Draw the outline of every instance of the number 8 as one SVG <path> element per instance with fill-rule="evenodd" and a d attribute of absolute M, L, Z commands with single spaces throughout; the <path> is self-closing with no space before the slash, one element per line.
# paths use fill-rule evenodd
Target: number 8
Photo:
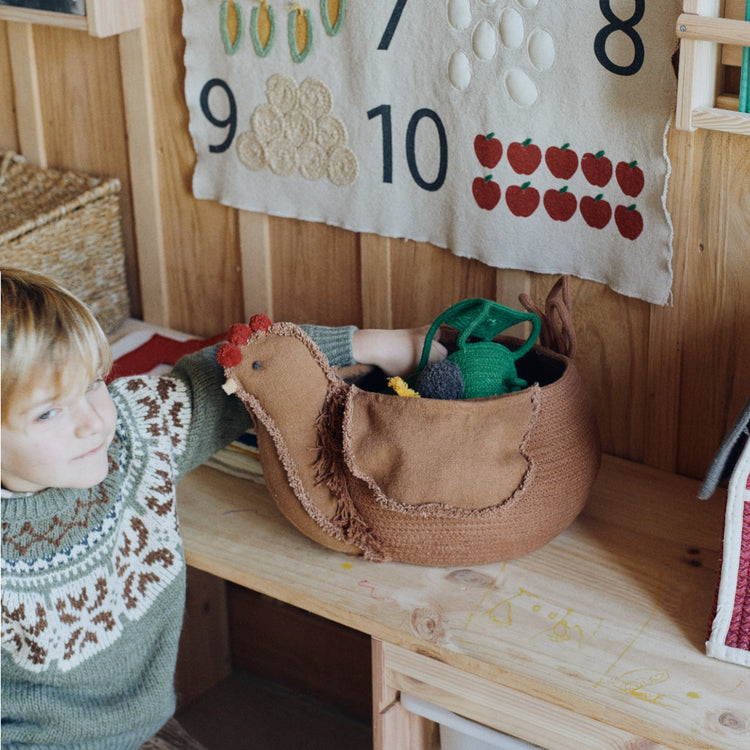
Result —
<path fill-rule="evenodd" d="M 635 26 L 642 20 L 645 10 L 645 0 L 635 0 L 635 8 L 632 16 L 628 19 L 621 19 L 617 17 L 611 7 L 610 0 L 599 0 L 600 9 L 605 17 L 610 23 L 604 27 L 597 33 L 594 43 L 594 50 L 597 58 L 604 68 L 615 74 L 624 76 L 635 75 L 641 68 L 644 62 L 645 52 L 642 39 L 635 30 Z M 629 66 L 619 66 L 609 58 L 606 51 L 606 42 L 610 35 L 617 31 L 621 31 L 632 41 L 634 50 L 633 60 Z"/>

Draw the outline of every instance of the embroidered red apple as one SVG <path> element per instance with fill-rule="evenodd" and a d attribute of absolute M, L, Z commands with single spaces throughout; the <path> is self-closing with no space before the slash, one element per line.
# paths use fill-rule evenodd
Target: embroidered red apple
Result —
<path fill-rule="evenodd" d="M 545 153 L 545 161 L 552 175 L 557 178 L 565 180 L 570 179 L 578 167 L 578 157 L 576 152 L 571 149 L 569 144 L 567 143 L 561 147 L 553 146 L 548 148 Z"/>
<path fill-rule="evenodd" d="M 588 225 L 596 229 L 603 229 L 609 222 L 612 215 L 612 209 L 610 203 L 603 199 L 603 195 L 601 194 L 594 197 L 588 195 L 581 198 L 579 208 L 581 214 Z"/>
<path fill-rule="evenodd" d="M 530 186 L 530 182 L 526 182 L 522 185 L 511 185 L 506 190 L 506 202 L 510 210 L 515 216 L 522 217 L 527 217 L 534 213 L 540 202 L 540 195 L 537 189 Z"/>
<path fill-rule="evenodd" d="M 537 169 L 541 162 L 542 156 L 541 149 L 532 142 L 531 137 L 522 142 L 514 142 L 509 145 L 507 155 L 508 161 L 516 173 L 530 175 Z"/>
<path fill-rule="evenodd" d="M 472 192 L 476 202 L 479 207 L 486 210 L 492 210 L 499 203 L 501 196 L 501 190 L 499 184 L 492 180 L 492 174 L 485 177 L 476 177 L 473 181 L 472 188 Z"/>
<path fill-rule="evenodd" d="M 493 132 L 486 135 L 478 134 L 474 140 L 474 147 L 475 153 L 481 165 L 489 169 L 493 169 L 499 162 L 503 153 L 503 148 L 502 143 L 495 137 Z"/>
<path fill-rule="evenodd" d="M 615 210 L 615 222 L 622 236 L 627 239 L 634 240 L 640 235 L 643 229 L 643 218 L 639 211 L 636 210 L 636 204 L 629 205 L 631 206 L 618 205 Z"/>
<path fill-rule="evenodd" d="M 637 161 L 632 161 L 628 163 L 620 160 L 615 170 L 616 179 L 623 193 L 631 197 L 637 197 L 643 189 L 644 185 L 644 175 L 642 169 L 637 165 Z"/>
<path fill-rule="evenodd" d="M 567 221 L 572 217 L 576 210 L 577 206 L 577 199 L 573 194 L 568 192 L 567 185 L 559 190 L 551 189 L 547 190 L 544 195 L 543 202 L 548 214 L 553 220 L 560 221 Z"/>
<path fill-rule="evenodd" d="M 611 160 L 604 155 L 605 151 L 600 151 L 595 154 L 590 152 L 584 154 L 581 160 L 581 169 L 588 182 L 594 186 L 603 187 L 607 185 L 613 174 L 613 166 Z"/>

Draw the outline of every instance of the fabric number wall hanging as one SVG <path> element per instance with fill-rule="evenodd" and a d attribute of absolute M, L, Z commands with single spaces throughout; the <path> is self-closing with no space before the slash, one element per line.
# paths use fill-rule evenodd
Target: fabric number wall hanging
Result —
<path fill-rule="evenodd" d="M 676 79 L 671 65 L 680 0 L 382 0 L 378 3 L 349 0 L 184 0 L 185 89 L 197 162 L 193 180 L 193 195 L 242 209 L 330 224 L 353 230 L 429 242 L 496 267 L 571 274 L 608 284 L 617 291 L 662 305 L 670 299 L 672 231 L 665 204 L 669 166 L 665 152 L 666 130 L 675 105 Z"/>

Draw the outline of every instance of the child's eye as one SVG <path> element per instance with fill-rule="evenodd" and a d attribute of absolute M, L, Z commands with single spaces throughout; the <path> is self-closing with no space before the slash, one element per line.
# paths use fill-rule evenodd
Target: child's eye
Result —
<path fill-rule="evenodd" d="M 44 412 L 37 417 L 37 421 L 42 422 L 47 421 L 59 413 L 60 409 L 56 408 L 52 408 Z"/>

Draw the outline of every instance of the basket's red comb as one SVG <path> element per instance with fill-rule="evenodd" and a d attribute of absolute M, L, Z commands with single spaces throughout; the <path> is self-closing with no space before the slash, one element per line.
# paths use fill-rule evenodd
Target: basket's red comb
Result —
<path fill-rule="evenodd" d="M 249 326 L 253 332 L 261 331 L 265 331 L 272 326 L 272 322 L 268 316 L 264 314 L 257 314 L 250 317 Z"/>

